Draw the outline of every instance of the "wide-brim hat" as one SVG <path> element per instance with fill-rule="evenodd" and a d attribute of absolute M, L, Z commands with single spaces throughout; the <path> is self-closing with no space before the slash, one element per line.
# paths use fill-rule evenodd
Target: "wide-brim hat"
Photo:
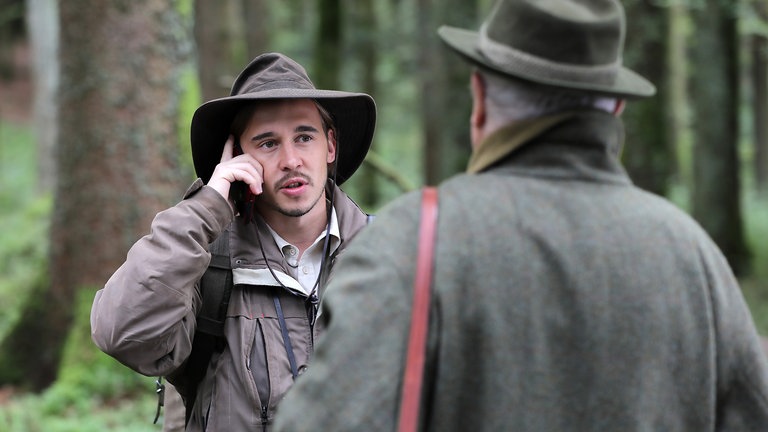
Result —
<path fill-rule="evenodd" d="M 447 45 L 470 61 L 502 74 L 541 84 L 628 98 L 647 97 L 655 93 L 655 87 L 646 79 L 621 65 L 626 29 L 625 11 L 617 0 L 502 0 L 496 4 L 478 32 L 447 26 L 438 29 L 438 34 Z"/>
<path fill-rule="evenodd" d="M 194 113 L 191 124 L 191 144 L 194 167 L 197 175 L 207 183 L 220 160 L 224 145 L 230 133 L 231 124 L 235 116 L 243 106 L 256 100 L 279 99 L 314 99 L 328 111 L 333 119 L 337 135 L 337 150 L 336 183 L 340 184 L 349 179 L 363 161 L 371 145 L 376 122 L 376 106 L 371 96 L 361 93 L 316 89 L 303 67 L 285 55 L 277 53 L 265 53 L 252 60 L 235 80 L 229 97 L 215 99 L 201 105 Z"/>

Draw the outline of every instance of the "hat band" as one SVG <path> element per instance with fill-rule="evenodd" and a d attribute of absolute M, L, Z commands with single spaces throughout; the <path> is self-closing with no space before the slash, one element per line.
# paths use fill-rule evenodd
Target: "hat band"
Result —
<path fill-rule="evenodd" d="M 528 76 L 533 76 L 545 79 L 567 82 L 577 82 L 587 84 L 614 84 L 621 62 L 621 57 L 611 64 L 586 66 L 558 63 L 521 51 L 488 38 L 487 23 L 482 25 L 479 34 L 478 49 L 490 60 L 496 65 L 506 69 L 520 72 Z"/>

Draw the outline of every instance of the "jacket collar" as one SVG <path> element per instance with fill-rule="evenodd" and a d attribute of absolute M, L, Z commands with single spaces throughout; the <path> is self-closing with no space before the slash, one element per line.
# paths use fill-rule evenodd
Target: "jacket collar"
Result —
<path fill-rule="evenodd" d="M 548 116 L 522 120 L 511 123 L 493 132 L 480 143 L 472 152 L 467 169 L 467 173 L 478 173 L 497 163 L 518 148 L 555 126 L 576 115 L 573 111 Z"/>
<path fill-rule="evenodd" d="M 258 216 L 255 223 L 245 224 L 241 218 L 236 218 L 230 227 L 230 243 L 231 257 L 234 267 L 242 267 L 256 269 L 264 269 L 268 265 L 274 270 L 289 274 L 285 264 L 283 256 L 268 227 Z M 343 249 L 346 241 L 356 234 L 366 223 L 367 218 L 364 212 L 337 186 L 329 184 L 325 191 L 329 193 L 334 187 L 334 208 L 337 219 L 340 242 L 338 249 Z M 262 256 L 258 241 L 261 241 L 266 259 Z"/>
<path fill-rule="evenodd" d="M 333 254 L 340 244 L 341 237 L 339 229 L 337 213 L 334 207 L 331 211 L 330 229 L 324 229 L 318 237 L 321 239 L 325 237 L 326 231 L 330 237 L 330 253 Z M 274 239 L 279 250 L 285 255 L 284 251 L 285 247 L 291 245 L 283 237 L 272 228 L 268 226 L 269 231 Z"/>
<path fill-rule="evenodd" d="M 514 172 L 519 174 L 581 180 L 632 184 L 619 159 L 624 137 L 623 125 L 620 119 L 609 113 L 596 110 L 560 114 L 526 122 L 517 122 L 504 127 L 487 137 L 473 153 L 470 164 L 469 173 L 477 173 L 501 169 Z"/>

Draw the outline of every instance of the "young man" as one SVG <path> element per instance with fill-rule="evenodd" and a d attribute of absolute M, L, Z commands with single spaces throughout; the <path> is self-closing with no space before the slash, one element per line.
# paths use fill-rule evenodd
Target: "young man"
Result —
<path fill-rule="evenodd" d="M 223 329 L 225 342 L 214 352 L 196 392 L 186 430 L 267 430 L 279 401 L 308 364 L 321 329 L 316 323 L 317 306 L 334 259 L 367 222 L 367 216 L 336 186 L 349 178 L 362 162 L 370 146 L 375 124 L 375 105 L 369 95 L 316 89 L 301 66 L 283 55 L 269 53 L 255 58 L 235 81 L 230 96 L 203 104 L 193 116 L 191 143 L 195 168 L 199 177 L 179 204 L 156 215 L 149 233 L 130 249 L 127 259 L 95 297 L 91 314 L 92 338 L 100 348 L 134 370 L 149 376 L 169 376 L 170 381 L 184 388 L 190 387 L 188 364 L 202 303 L 200 281 L 211 260 L 209 244 L 226 239 L 233 284 Z"/>
<path fill-rule="evenodd" d="M 705 232 L 688 216 L 668 202 L 634 187 L 618 160 L 624 132 L 618 115 L 626 98 L 651 96 L 655 87 L 621 65 L 626 20 L 622 6 L 615 0 L 507 0 L 499 1 L 479 32 L 444 27 L 438 32 L 445 42 L 480 69 L 471 75 L 473 109 L 470 120 L 473 151 L 467 174 L 458 176 L 439 186 L 439 209 L 424 387 L 420 407 L 421 431 L 768 431 L 768 363 L 746 304 L 726 260 Z M 285 398 L 274 427 L 279 431 L 395 431 L 412 305 L 421 194 L 408 194 L 378 213 L 376 222 L 345 253 L 323 300 L 327 329 L 311 369 Z"/>

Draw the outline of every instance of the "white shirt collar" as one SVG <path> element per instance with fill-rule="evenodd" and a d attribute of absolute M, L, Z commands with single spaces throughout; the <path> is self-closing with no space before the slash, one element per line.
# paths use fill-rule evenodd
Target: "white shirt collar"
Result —
<path fill-rule="evenodd" d="M 338 247 L 340 243 L 340 231 L 336 212 L 334 207 L 332 208 L 330 230 L 329 235 L 331 236 L 330 253 L 332 254 Z M 286 246 L 295 247 L 284 239 L 267 224 L 266 224 L 276 243 L 286 259 L 290 258 L 285 255 Z M 315 245 L 324 240 L 327 228 L 326 226 L 313 243 L 307 250 L 312 249 Z"/>

